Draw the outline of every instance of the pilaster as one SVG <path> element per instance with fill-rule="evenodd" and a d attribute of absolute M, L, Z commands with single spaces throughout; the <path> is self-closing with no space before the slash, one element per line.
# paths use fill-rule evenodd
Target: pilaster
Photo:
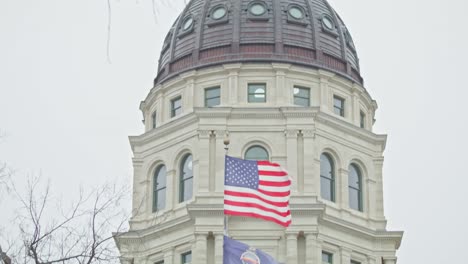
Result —
<path fill-rule="evenodd" d="M 215 263 L 218 264 L 223 263 L 223 248 L 224 238 L 224 234 L 220 233 L 216 233 L 214 234 L 215 240 L 215 250 L 214 248 L 215 256 Z"/>
<path fill-rule="evenodd" d="M 207 262 L 207 234 L 196 234 L 195 237 L 195 243 L 193 252 L 194 252 L 193 256 L 192 261 L 193 264 L 206 264 Z"/>
<path fill-rule="evenodd" d="M 303 176 L 304 181 L 303 188 L 303 193 L 307 195 L 311 195 L 315 194 L 316 195 L 320 193 L 320 187 L 319 182 L 320 184 L 319 163 L 317 166 L 315 151 L 315 130 L 303 130 L 302 135 L 304 148 L 303 149 L 303 161 L 304 159 Z"/>
<path fill-rule="evenodd" d="M 297 264 L 298 258 L 297 260 L 298 254 L 297 233 L 287 233 L 286 236 L 287 253 L 286 251 L 287 259 L 287 263 L 290 264 Z"/>
<path fill-rule="evenodd" d="M 292 183 L 291 190 L 293 194 L 299 192 L 299 188 L 303 189 L 303 179 L 299 178 L 298 171 L 298 157 L 297 153 L 298 147 L 297 143 L 298 139 L 298 135 L 299 131 L 294 129 L 285 131 L 286 139 L 286 146 L 287 164 L 288 172 L 292 177 L 296 178 Z"/>

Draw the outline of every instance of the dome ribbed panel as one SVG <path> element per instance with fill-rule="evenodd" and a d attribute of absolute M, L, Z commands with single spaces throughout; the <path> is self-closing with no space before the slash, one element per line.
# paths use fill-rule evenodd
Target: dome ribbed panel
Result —
<path fill-rule="evenodd" d="M 232 40 L 233 30 L 233 15 L 232 4 L 223 0 L 211 0 L 210 8 L 209 8 L 205 18 L 206 23 L 203 25 L 204 29 L 202 39 L 202 49 L 205 49 L 213 47 L 230 45 Z M 218 22 L 210 17 L 212 9 L 213 8 L 221 4 L 226 6 L 229 12 L 225 15 L 227 16 L 223 18 Z"/>
<path fill-rule="evenodd" d="M 315 10 L 315 14 L 316 24 L 319 28 L 320 42 L 320 47 L 324 53 L 335 56 L 339 58 L 342 56 L 341 50 L 341 46 L 340 40 L 338 36 L 338 31 L 335 28 L 335 32 L 337 35 L 332 35 L 334 34 L 327 33 L 323 30 L 322 25 L 321 19 L 324 13 L 325 14 L 333 18 L 332 12 L 328 8 L 324 1 L 320 0 L 312 1 L 313 9 Z"/>
<path fill-rule="evenodd" d="M 313 30 L 314 30 L 311 24 L 310 19 L 311 14 L 310 14 L 306 4 L 306 0 L 297 0 L 285 1 L 281 1 L 281 6 L 282 10 L 281 15 L 283 26 L 283 33 L 282 31 L 284 45 L 303 47 L 313 49 L 314 47 Z M 296 4 L 304 8 L 305 14 L 307 15 L 301 23 L 296 23 L 288 21 L 288 13 L 287 8 L 292 4 Z"/>
<path fill-rule="evenodd" d="M 267 20 L 254 20 L 250 18 L 254 16 L 249 15 L 248 6 L 251 0 L 242 0 L 241 13 L 241 28 L 240 32 L 241 36 L 240 42 L 241 44 L 252 43 L 267 43 L 274 44 L 274 25 L 273 21 L 272 0 L 267 0 L 263 1 L 267 4 Z"/>
<path fill-rule="evenodd" d="M 189 54 L 193 51 L 193 47 L 195 46 L 196 34 L 198 34 L 198 30 L 197 23 L 200 23 L 201 19 L 200 15 L 203 7 L 204 1 L 198 1 L 194 0 L 189 3 L 190 6 L 181 18 L 181 22 L 177 30 L 177 35 L 175 45 L 174 60 L 185 56 Z M 194 28 L 192 33 L 186 34 L 184 36 L 183 28 L 182 30 L 184 20 L 189 16 L 192 16 L 194 20 Z"/>

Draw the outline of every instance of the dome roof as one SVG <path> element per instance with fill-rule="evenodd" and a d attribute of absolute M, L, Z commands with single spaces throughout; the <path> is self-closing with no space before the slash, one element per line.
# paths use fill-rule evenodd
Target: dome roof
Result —
<path fill-rule="evenodd" d="M 319 69 L 328 69 L 362 85 L 363 80 L 360 75 L 358 57 L 350 33 L 341 19 L 326 0 L 191 0 L 187 5 L 182 13 L 176 20 L 165 39 L 159 61 L 159 66 L 155 84 L 160 84 L 185 71 L 207 67 L 221 64 L 243 62 L 280 62 L 306 66 Z"/>

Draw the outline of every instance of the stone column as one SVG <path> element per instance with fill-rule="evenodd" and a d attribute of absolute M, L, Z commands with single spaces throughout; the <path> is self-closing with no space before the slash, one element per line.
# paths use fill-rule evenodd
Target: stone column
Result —
<path fill-rule="evenodd" d="M 286 251 L 287 258 L 287 262 L 285 263 L 292 264 L 297 264 L 298 259 L 297 234 L 298 233 L 287 233 L 286 236 L 287 253 Z"/>
<path fill-rule="evenodd" d="M 212 131 L 208 130 L 198 130 L 199 140 L 199 149 L 198 153 L 199 161 L 199 170 L 203 175 L 196 175 L 198 184 L 198 191 L 201 193 L 205 193 L 209 191 L 209 185 L 210 185 L 209 181 L 212 177 L 210 167 L 210 154 L 211 137 Z"/>
<path fill-rule="evenodd" d="M 302 189 L 303 193 L 309 195 L 314 194 L 320 197 L 320 176 L 319 165 L 320 161 L 316 162 L 315 145 L 315 130 L 302 130 L 303 150 L 303 185 Z"/>
<path fill-rule="evenodd" d="M 351 256 L 352 250 L 342 247 L 341 246 L 340 251 L 341 263 L 344 264 L 350 264 L 351 262 Z"/>
<path fill-rule="evenodd" d="M 171 249 L 164 251 L 164 264 L 173 264 L 174 260 L 174 250 L 172 247 Z"/>
<path fill-rule="evenodd" d="M 383 164 L 384 160 L 383 157 L 381 158 L 374 159 L 374 181 L 376 182 L 369 186 L 369 196 L 370 213 L 372 217 L 383 220 L 384 218 L 384 212 L 383 189 L 383 185 L 382 176 Z"/>
<path fill-rule="evenodd" d="M 239 77 L 238 77 L 241 64 L 229 64 L 222 66 L 227 70 L 229 70 L 228 79 L 228 86 L 225 94 L 226 94 L 225 100 L 226 104 L 231 105 L 235 105 L 239 102 L 238 98 L 239 84 Z"/>
<path fill-rule="evenodd" d="M 214 234 L 215 238 L 215 247 L 214 251 L 215 257 L 215 262 L 216 264 L 220 264 L 223 263 L 223 249 L 224 235 L 221 233 L 216 233 Z"/>
<path fill-rule="evenodd" d="M 207 235 L 205 234 L 196 234 L 195 237 L 195 248 L 193 256 L 192 261 L 193 264 L 206 264 L 207 262 Z"/>
<path fill-rule="evenodd" d="M 339 191 L 339 196 L 337 196 L 338 201 L 340 201 L 341 207 L 342 208 L 348 208 L 349 206 L 348 181 L 348 177 L 349 171 L 346 169 L 340 169 L 339 172 L 338 179 L 336 179 L 337 189 L 337 195 Z"/>
<path fill-rule="evenodd" d="M 222 194 L 224 190 L 224 159 L 225 151 L 223 142 L 224 138 L 228 132 L 228 131 L 221 130 L 217 130 L 216 133 L 216 140 L 215 145 L 216 143 L 215 170 L 215 183 L 214 181 L 215 190 L 217 193 Z"/>
<path fill-rule="evenodd" d="M 327 112 L 331 111 L 328 109 L 333 109 L 331 105 L 331 107 L 329 106 L 330 102 L 328 94 L 328 78 L 321 77 L 320 80 L 320 111 L 323 112 Z"/>
<path fill-rule="evenodd" d="M 312 264 L 321 263 L 321 254 L 317 254 L 321 251 L 319 244 L 317 242 L 317 235 L 313 233 L 305 233 L 306 251 L 306 260 L 305 264 Z"/>
<path fill-rule="evenodd" d="M 291 189 L 292 193 L 296 193 L 299 191 L 298 187 L 301 186 L 301 181 L 303 184 L 303 179 L 300 179 L 298 173 L 298 168 L 297 163 L 298 157 L 295 156 L 299 153 L 297 153 L 297 140 L 298 130 L 287 130 L 285 131 L 286 139 L 286 145 L 287 163 L 288 173 L 293 177 Z"/>
<path fill-rule="evenodd" d="M 169 170 L 166 172 L 167 180 L 166 190 L 173 190 L 169 192 L 166 192 L 166 209 L 169 210 L 175 207 L 178 202 L 179 196 L 178 182 L 178 178 L 176 174 L 176 170 L 174 168 L 173 170 Z"/>

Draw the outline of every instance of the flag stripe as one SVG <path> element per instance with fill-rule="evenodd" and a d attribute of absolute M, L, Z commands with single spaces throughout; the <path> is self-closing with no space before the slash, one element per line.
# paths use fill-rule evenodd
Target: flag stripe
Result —
<path fill-rule="evenodd" d="M 288 186 L 289 187 L 291 183 L 290 182 L 290 181 L 281 182 L 277 182 L 265 181 L 260 180 L 259 183 L 259 185 L 265 186 L 276 187 L 284 187 Z"/>
<path fill-rule="evenodd" d="M 226 204 L 224 210 L 242 213 L 253 213 L 259 216 L 274 218 L 279 221 L 285 223 L 291 220 L 291 215 L 285 216 L 280 216 L 274 213 L 268 212 L 265 211 L 257 208 L 247 207 L 242 207 L 227 205 Z"/>
<path fill-rule="evenodd" d="M 282 196 L 273 196 L 261 193 L 262 192 L 257 191 L 247 188 L 238 187 L 230 186 L 226 186 L 224 194 L 242 197 L 244 196 L 249 197 L 256 197 L 263 201 L 267 201 L 272 204 L 278 203 L 282 204 L 278 206 L 286 206 L 288 201 L 288 197 Z"/>
<path fill-rule="evenodd" d="M 274 171 L 259 170 L 259 175 L 274 176 L 283 176 L 287 175 L 287 173 L 283 171 L 280 172 Z"/>
<path fill-rule="evenodd" d="M 259 201 L 247 202 L 237 202 L 230 200 L 226 200 L 224 204 L 239 207 L 243 207 L 256 208 L 261 210 L 267 212 L 283 217 L 287 217 L 290 213 L 289 209 L 288 209 L 284 207 L 280 208 L 276 207 L 270 208 L 265 206 L 259 205 L 261 204 L 257 202 Z M 283 212 L 281 212 L 276 210 L 280 209 L 287 210 Z M 248 201 L 247 199 L 243 201 Z"/>
<path fill-rule="evenodd" d="M 257 161 L 257 164 L 260 166 L 266 165 L 267 166 L 280 167 L 280 165 L 276 163 L 272 163 L 268 161 Z"/>
<path fill-rule="evenodd" d="M 248 197 L 245 195 L 241 198 L 236 196 L 230 195 L 225 193 L 225 199 L 226 203 L 227 201 L 235 203 L 240 203 L 244 202 L 247 203 L 257 203 L 262 206 L 266 208 L 271 208 L 269 209 L 275 210 L 279 212 L 285 212 L 289 210 L 287 206 L 288 204 L 287 202 L 279 203 L 271 203 L 271 202 L 260 199 L 259 198 L 254 196 Z"/>

